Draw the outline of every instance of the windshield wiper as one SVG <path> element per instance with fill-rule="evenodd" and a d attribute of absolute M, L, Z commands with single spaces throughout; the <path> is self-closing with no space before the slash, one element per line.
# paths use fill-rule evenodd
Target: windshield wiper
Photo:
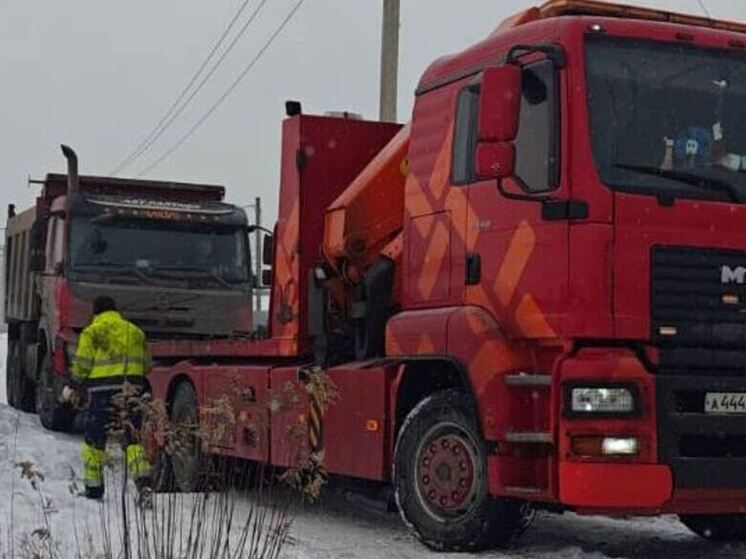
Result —
<path fill-rule="evenodd" d="M 186 277 L 197 278 L 209 278 L 215 280 L 223 286 L 232 289 L 234 286 L 213 269 L 202 268 L 193 266 L 159 266 L 154 270 L 157 272 L 161 271 L 186 274 Z"/>
<path fill-rule="evenodd" d="M 727 193 L 734 202 L 741 202 L 743 196 L 741 190 L 733 184 L 724 179 L 720 179 L 688 171 L 665 169 L 653 166 L 622 164 L 615 164 L 614 168 L 622 169 L 679 181 L 696 187 L 705 188 L 709 188 Z"/>
<path fill-rule="evenodd" d="M 101 260 L 103 261 L 89 262 L 73 265 L 73 269 L 81 271 L 96 271 L 100 272 L 104 269 L 108 269 L 123 270 L 131 273 L 143 281 L 147 281 L 148 277 L 141 269 L 134 265 L 115 262 L 107 260 Z"/>

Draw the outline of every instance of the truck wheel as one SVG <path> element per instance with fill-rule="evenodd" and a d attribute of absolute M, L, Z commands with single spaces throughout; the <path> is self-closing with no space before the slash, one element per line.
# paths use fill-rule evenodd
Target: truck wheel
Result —
<path fill-rule="evenodd" d="M 505 544 L 521 527 L 521 506 L 511 501 L 491 499 L 487 489 L 486 451 L 463 393 L 455 390 L 445 390 L 434 394 L 421 401 L 407 416 L 399 434 L 396 445 L 393 474 L 396 501 L 404 521 L 414 532 L 418 539 L 430 548 L 441 551 L 474 551 Z"/>
<path fill-rule="evenodd" d="M 9 348 L 10 354 L 8 357 L 8 369 L 6 373 L 8 381 L 8 392 L 9 402 L 15 408 L 25 412 L 35 412 L 35 394 L 34 385 L 28 377 L 25 370 L 24 363 L 25 346 L 20 342 L 17 341 L 12 343 L 12 347 Z"/>
<path fill-rule="evenodd" d="M 61 432 L 70 432 L 74 426 L 75 412 L 68 404 L 59 402 L 62 384 L 58 377 L 53 373 L 49 356 L 45 355 L 40 363 L 39 382 L 36 397 L 36 409 L 42 425 L 49 430 Z"/>
<path fill-rule="evenodd" d="M 679 517 L 682 523 L 693 532 L 701 537 L 709 540 L 722 542 L 735 541 L 742 541 L 746 540 L 746 515 L 740 514 L 723 514 L 721 515 L 683 515 Z"/>
<path fill-rule="evenodd" d="M 172 447 L 170 458 L 171 471 L 175 488 L 183 492 L 194 492 L 202 489 L 201 485 L 205 474 L 204 469 L 205 459 L 201 448 L 201 444 L 195 430 L 199 423 L 198 402 L 196 394 L 190 382 L 182 382 L 175 391 L 171 409 L 172 436 L 176 438 Z"/>
<path fill-rule="evenodd" d="M 147 456 L 151 466 L 151 477 L 154 491 L 159 493 L 168 492 L 172 492 L 175 488 L 173 480 L 173 475 L 170 457 L 168 455 L 165 448 L 158 446 L 158 443 L 154 441 L 144 441 Z M 150 448 L 149 449 L 149 445 L 154 445 Z"/>

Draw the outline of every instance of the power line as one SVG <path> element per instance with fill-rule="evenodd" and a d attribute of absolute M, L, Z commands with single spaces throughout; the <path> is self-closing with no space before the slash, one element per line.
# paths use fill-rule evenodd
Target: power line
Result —
<path fill-rule="evenodd" d="M 122 160 L 109 174 L 115 175 L 125 167 L 144 150 L 147 143 L 154 136 L 180 103 L 197 80 L 234 26 L 236 22 L 247 6 L 250 0 L 244 0 L 225 29 L 200 66 L 167 111 L 154 127 L 139 145 Z"/>
<path fill-rule="evenodd" d="M 245 9 L 250 0 L 245 0 L 205 60 L 176 100 L 143 142 L 112 171 L 110 175 L 115 175 L 141 157 L 162 135 L 181 114 L 210 79 L 221 65 L 225 59 L 255 20 L 268 0 L 261 0 L 247 20 L 233 39 L 224 50 L 218 59 L 188 97 L 184 100 L 187 94 L 200 76 L 222 44 Z"/>
<path fill-rule="evenodd" d="M 707 18 L 712 19 L 710 13 L 703 0 L 697 0 L 698 3 L 701 8 L 705 14 Z"/>
<path fill-rule="evenodd" d="M 296 14 L 306 0 L 298 0 L 298 1 L 254 57 L 229 87 L 217 100 L 210 108 L 179 140 L 148 166 L 141 171 L 137 176 L 140 177 L 146 174 L 159 165 L 184 144 L 215 112 L 234 91 L 270 47 Z"/>

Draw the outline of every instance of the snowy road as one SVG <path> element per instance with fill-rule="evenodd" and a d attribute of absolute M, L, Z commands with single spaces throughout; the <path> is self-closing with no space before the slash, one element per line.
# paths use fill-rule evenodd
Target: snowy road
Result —
<path fill-rule="evenodd" d="M 42 428 L 35 416 L 16 412 L 4 405 L 4 376 L 0 374 L 0 394 L 3 398 L 0 408 L 0 557 L 8 550 L 7 539 L 12 528 L 16 538 L 42 525 L 38 496 L 20 478 L 15 463 L 26 460 L 33 462 L 46 477 L 41 488 L 48 499 L 53 535 L 66 545 L 72 545 L 73 522 L 79 526 L 94 525 L 99 517 L 99 506 L 70 495 L 70 469 L 79 470 L 78 459 L 79 437 L 49 433 Z M 689 559 L 708 557 L 718 559 L 746 557 L 746 546 L 721 546 L 710 544 L 692 535 L 672 517 L 653 519 L 614 520 L 596 517 L 581 518 L 572 514 L 559 515 L 542 514 L 532 528 L 509 549 L 482 554 L 481 558 L 629 558 L 652 559 L 664 558 Z M 464 558 L 469 556 L 430 553 L 410 537 L 396 514 L 384 512 L 381 504 L 343 497 L 340 489 L 334 489 L 321 505 L 309 507 L 299 513 L 291 528 L 292 540 L 283 554 L 289 559 L 327 558 L 334 559 L 373 559 Z M 4 363 L 5 340 L 0 337 L 0 363 Z"/>

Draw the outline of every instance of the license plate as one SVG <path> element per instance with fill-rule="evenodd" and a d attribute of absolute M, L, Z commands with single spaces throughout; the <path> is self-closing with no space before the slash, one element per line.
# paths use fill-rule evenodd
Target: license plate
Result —
<path fill-rule="evenodd" d="M 716 414 L 746 414 L 746 393 L 720 392 L 706 393 L 704 407 L 705 413 Z"/>

